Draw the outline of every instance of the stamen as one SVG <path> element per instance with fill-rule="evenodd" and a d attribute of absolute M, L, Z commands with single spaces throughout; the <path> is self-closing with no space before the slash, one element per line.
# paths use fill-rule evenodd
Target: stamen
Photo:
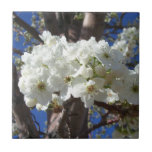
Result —
<path fill-rule="evenodd" d="M 71 77 L 69 76 L 68 76 L 64 78 L 64 82 L 67 83 L 69 83 L 71 81 Z"/>
<path fill-rule="evenodd" d="M 46 87 L 44 82 L 40 81 L 37 86 L 40 91 L 46 90 L 45 89 Z"/>
<path fill-rule="evenodd" d="M 87 91 L 88 93 L 92 93 L 95 89 L 95 86 L 93 85 L 89 85 L 91 86 L 87 86 Z"/>

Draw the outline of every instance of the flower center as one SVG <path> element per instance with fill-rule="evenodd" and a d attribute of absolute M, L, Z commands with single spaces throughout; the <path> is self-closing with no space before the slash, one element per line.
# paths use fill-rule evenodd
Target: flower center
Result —
<path fill-rule="evenodd" d="M 109 58 L 109 55 L 106 53 L 103 54 L 105 58 Z"/>
<path fill-rule="evenodd" d="M 69 76 L 68 76 L 64 78 L 64 82 L 67 83 L 69 83 L 71 81 L 71 77 Z"/>
<path fill-rule="evenodd" d="M 44 82 L 40 81 L 37 86 L 40 91 L 46 90 L 45 89 L 46 87 Z"/>
<path fill-rule="evenodd" d="M 46 64 L 42 64 L 42 66 L 48 69 L 48 66 Z"/>
<path fill-rule="evenodd" d="M 92 93 L 95 89 L 95 86 L 93 85 L 89 85 L 91 86 L 87 86 L 87 91 L 88 93 Z"/>
<path fill-rule="evenodd" d="M 130 57 L 130 53 L 128 51 L 126 54 L 127 57 Z"/>
<path fill-rule="evenodd" d="M 123 50 L 124 49 L 120 48 L 120 51 L 123 52 Z"/>
<path fill-rule="evenodd" d="M 111 97 L 112 97 L 112 93 L 108 93 L 108 96 Z"/>

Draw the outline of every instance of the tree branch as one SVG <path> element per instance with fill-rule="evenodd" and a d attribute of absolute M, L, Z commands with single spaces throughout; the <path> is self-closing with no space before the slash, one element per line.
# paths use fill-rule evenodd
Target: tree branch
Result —
<path fill-rule="evenodd" d="M 52 35 L 58 35 L 60 34 L 59 30 L 60 32 L 59 25 L 58 21 L 56 17 L 56 13 L 54 12 L 43 12 L 43 13 L 45 24 L 46 29 L 51 32 Z"/>
<path fill-rule="evenodd" d="M 72 98 L 70 99 L 63 104 L 64 108 L 62 112 L 57 113 L 49 110 L 47 111 L 48 119 L 48 138 L 75 138 L 83 132 L 85 131 L 83 130 L 87 130 L 87 125 L 88 109 L 84 108 L 84 106 L 80 99 Z M 86 138 L 89 136 L 86 136 L 82 138 Z"/>
<path fill-rule="evenodd" d="M 84 39 L 88 40 L 91 36 L 94 36 L 98 42 L 100 40 L 104 30 L 104 20 L 105 14 L 103 13 L 85 13 L 85 17 L 84 18 L 82 27 L 81 32 L 80 39 Z"/>
<path fill-rule="evenodd" d="M 113 113 L 118 113 L 122 115 L 123 116 L 130 115 L 128 116 L 137 117 L 139 114 L 139 105 L 131 105 L 128 107 L 126 107 L 126 108 L 121 105 L 114 105 L 116 104 L 110 105 L 103 102 L 101 102 L 95 101 L 94 104 L 100 107 L 102 107 L 108 110 Z"/>
<path fill-rule="evenodd" d="M 71 138 L 75 138 L 79 136 L 83 131 L 84 133 L 84 130 L 87 130 L 88 126 L 87 127 L 88 117 L 88 109 L 84 107 L 84 105 L 82 101 L 78 98 L 73 98 L 69 99 L 64 105 L 64 108 L 66 112 L 66 116 L 68 117 L 68 121 L 67 123 L 70 129 L 70 136 Z M 88 138 L 88 136 L 83 137 L 86 138 Z"/>
<path fill-rule="evenodd" d="M 123 21 L 123 19 L 126 14 L 127 13 L 123 12 L 120 17 L 120 20 L 119 25 L 122 25 Z"/>
<path fill-rule="evenodd" d="M 121 119 L 119 118 L 111 120 L 107 120 L 107 118 L 110 112 L 108 112 L 102 116 L 102 121 L 101 119 L 100 123 L 93 125 L 94 126 L 90 128 L 84 132 L 78 137 L 81 138 L 86 135 L 87 135 L 93 131 L 94 130 L 102 126 L 110 125 L 111 124 L 116 123 Z"/>
<path fill-rule="evenodd" d="M 107 121 L 107 120 L 102 121 L 99 123 L 95 125 L 93 125 L 93 127 L 88 129 L 87 134 L 91 133 L 92 131 L 102 126 L 110 125 L 115 123 L 119 122 L 120 118 L 118 118 L 116 119 Z"/>
<path fill-rule="evenodd" d="M 22 27 L 28 32 L 32 35 L 32 37 L 39 41 L 41 43 L 42 43 L 44 42 L 40 39 L 39 34 L 35 29 L 25 22 L 13 12 L 13 17 L 14 15 L 13 21 L 17 23 L 18 25 Z"/>
<path fill-rule="evenodd" d="M 74 15 L 77 13 L 67 12 L 69 13 L 65 12 L 63 14 L 64 20 L 65 32 L 65 36 L 66 36 L 68 41 L 70 42 L 74 42 L 78 41 L 80 34 L 82 23 L 82 22 L 83 21 L 74 19 Z"/>

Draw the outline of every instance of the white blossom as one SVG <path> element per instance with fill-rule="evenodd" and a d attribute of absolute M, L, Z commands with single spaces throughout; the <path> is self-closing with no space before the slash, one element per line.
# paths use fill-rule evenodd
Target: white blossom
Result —
<path fill-rule="evenodd" d="M 60 106 L 67 100 L 73 96 L 75 98 L 80 98 L 86 108 L 90 107 L 94 104 L 94 100 L 113 103 L 118 100 L 122 101 L 126 100 L 130 103 L 134 104 L 138 104 L 139 100 L 139 91 L 138 93 L 139 81 L 138 77 L 139 73 L 139 65 L 136 66 L 134 70 L 129 70 L 124 63 L 124 58 L 126 58 L 127 54 L 135 45 L 135 41 L 138 36 L 138 32 L 134 27 L 129 29 L 124 29 L 122 33 L 119 36 L 119 40 L 117 39 L 112 47 L 104 40 L 96 41 L 94 37 L 91 37 L 88 41 L 84 40 L 80 40 L 75 43 L 68 43 L 65 37 L 53 36 L 49 31 L 44 31 L 40 38 L 44 41 L 43 45 L 34 46 L 31 53 L 25 52 L 21 57 L 21 61 L 24 63 L 21 68 L 21 76 L 18 85 L 20 90 L 24 95 L 25 102 L 28 107 L 32 107 L 36 106 L 37 110 L 46 110 L 51 102 L 57 102 Z"/>
<path fill-rule="evenodd" d="M 139 74 L 139 65 L 138 63 L 135 67 L 135 69 L 134 69 L 137 74 Z"/>
<path fill-rule="evenodd" d="M 29 107 L 33 107 L 37 104 L 37 100 L 35 99 L 30 98 L 26 96 L 24 96 L 24 100 L 28 108 Z"/>
<path fill-rule="evenodd" d="M 94 103 L 94 99 L 95 99 L 97 95 L 99 99 L 100 94 L 103 94 L 100 91 L 102 90 L 104 83 L 104 79 L 100 78 L 95 78 L 91 80 L 88 81 L 86 80 L 82 77 L 77 77 L 74 81 L 73 79 L 72 86 L 72 93 L 73 97 L 78 98 L 80 97 L 83 102 L 84 102 L 85 106 L 85 107 L 89 107 Z M 102 100 L 101 98 L 100 100 Z"/>
<path fill-rule="evenodd" d="M 84 65 L 82 65 L 79 69 L 73 76 L 73 77 L 82 76 L 85 78 L 91 78 L 93 75 L 93 69 L 91 67 L 87 67 Z"/>
<path fill-rule="evenodd" d="M 111 89 L 106 89 L 107 93 L 107 99 L 106 97 L 107 102 L 111 103 L 115 103 L 114 102 L 119 100 L 119 98 L 118 93 L 113 92 Z"/>

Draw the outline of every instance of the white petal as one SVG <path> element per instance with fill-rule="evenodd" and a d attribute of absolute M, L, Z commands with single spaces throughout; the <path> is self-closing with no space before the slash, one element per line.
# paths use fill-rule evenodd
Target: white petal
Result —
<path fill-rule="evenodd" d="M 83 84 L 87 82 L 86 79 L 85 79 L 81 77 L 79 77 L 75 78 L 72 82 L 72 90 L 71 90 L 73 97 L 77 98 L 82 96 L 86 91 L 86 86 Z"/>
<path fill-rule="evenodd" d="M 60 92 L 60 94 L 61 100 L 65 101 L 69 99 L 71 96 L 71 88 L 67 86 L 65 86 Z"/>
<path fill-rule="evenodd" d="M 36 108 L 39 112 L 42 108 L 42 105 L 38 103 L 36 104 Z"/>
<path fill-rule="evenodd" d="M 85 103 L 84 104 L 85 108 L 90 108 L 94 103 L 94 97 L 89 95 L 86 95 L 81 97 L 81 101 Z"/>
<path fill-rule="evenodd" d="M 95 86 L 98 88 L 96 89 L 102 89 L 104 85 L 105 79 L 101 78 L 93 78 L 95 79 L 91 79 L 95 82 Z"/>
<path fill-rule="evenodd" d="M 27 107 L 33 107 L 37 104 L 37 100 L 35 99 L 29 98 L 31 97 L 24 96 L 25 104 L 26 102 Z"/>
<path fill-rule="evenodd" d="M 94 98 L 95 100 L 100 102 L 100 101 L 102 102 L 106 102 L 107 95 L 105 91 L 101 92 L 97 92 L 99 93 L 95 94 Z"/>

